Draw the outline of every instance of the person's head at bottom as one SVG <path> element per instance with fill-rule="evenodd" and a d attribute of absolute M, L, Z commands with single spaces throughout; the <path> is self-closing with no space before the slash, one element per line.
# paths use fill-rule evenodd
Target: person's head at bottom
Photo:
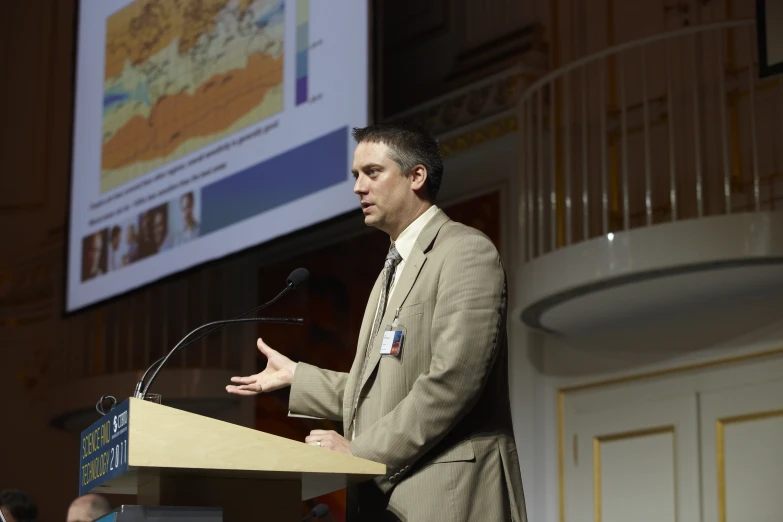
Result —
<path fill-rule="evenodd" d="M 27 494 L 22 491 L 14 489 L 0 491 L 0 509 L 7 522 L 37 522 L 38 512 L 37 506 Z"/>
<path fill-rule="evenodd" d="M 111 512 L 111 507 L 108 501 L 102 496 L 95 494 L 89 494 L 76 498 L 70 505 L 67 516 L 67 522 L 91 522 Z"/>

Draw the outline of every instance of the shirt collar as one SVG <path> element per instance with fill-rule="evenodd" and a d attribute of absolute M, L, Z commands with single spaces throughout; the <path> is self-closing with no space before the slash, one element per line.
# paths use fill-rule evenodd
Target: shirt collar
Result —
<path fill-rule="evenodd" d="M 432 205 L 431 207 L 415 220 L 402 232 L 394 244 L 403 261 L 410 256 L 414 245 L 420 233 L 431 219 L 435 216 L 439 209 L 436 205 Z"/>

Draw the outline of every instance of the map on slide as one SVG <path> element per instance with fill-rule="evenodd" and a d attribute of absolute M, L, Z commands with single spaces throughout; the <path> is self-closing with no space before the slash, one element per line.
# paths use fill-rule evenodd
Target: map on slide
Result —
<path fill-rule="evenodd" d="M 283 100 L 284 0 L 136 0 L 107 19 L 102 129 L 102 145 L 100 191 L 105 192 L 144 175 L 154 169 L 281 111 Z"/>

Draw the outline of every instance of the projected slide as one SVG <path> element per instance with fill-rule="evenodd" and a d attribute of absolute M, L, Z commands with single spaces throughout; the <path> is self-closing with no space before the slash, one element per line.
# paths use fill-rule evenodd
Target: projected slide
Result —
<path fill-rule="evenodd" d="M 66 309 L 71 312 L 201 263 L 236 252 L 357 208 L 350 171 L 353 150 L 350 129 L 367 124 L 368 92 L 366 2 L 312 2 L 308 0 L 80 0 L 79 15 Z"/>
<path fill-rule="evenodd" d="M 108 18 L 106 26 L 106 48 L 103 115 L 101 192 L 137 178 L 158 167 L 282 110 L 284 30 L 284 4 L 282 0 L 267 2 L 261 0 L 241 2 L 233 7 L 228 0 L 196 2 L 164 0 L 135 1 Z"/>

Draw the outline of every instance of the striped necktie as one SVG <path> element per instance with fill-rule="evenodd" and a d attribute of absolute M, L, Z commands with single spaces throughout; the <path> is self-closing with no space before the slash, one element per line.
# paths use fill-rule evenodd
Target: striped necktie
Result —
<path fill-rule="evenodd" d="M 392 244 L 386 258 L 381 276 L 381 291 L 376 309 L 376 312 L 373 324 L 365 351 L 365 356 L 361 372 L 357 381 L 354 396 L 354 402 L 352 416 L 354 430 L 355 428 L 355 418 L 358 405 L 359 393 L 370 355 L 371 351 L 371 347 L 380 327 L 386 308 L 389 288 L 395 269 L 402 259 L 394 244 Z"/>
<path fill-rule="evenodd" d="M 382 318 L 385 312 L 388 298 L 388 293 L 395 269 L 402 259 L 394 244 L 392 244 L 385 261 L 381 277 L 382 279 L 382 286 L 372 330 L 369 340 L 368 350 L 378 332 Z"/>

